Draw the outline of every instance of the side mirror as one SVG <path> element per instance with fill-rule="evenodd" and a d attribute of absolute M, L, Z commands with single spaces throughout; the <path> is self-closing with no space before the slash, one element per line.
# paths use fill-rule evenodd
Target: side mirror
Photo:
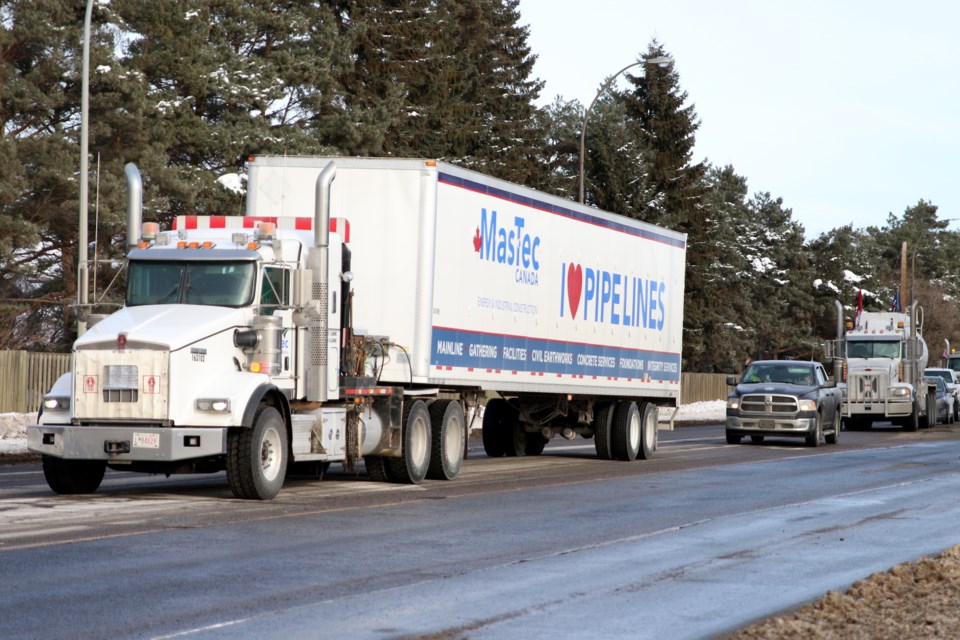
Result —
<path fill-rule="evenodd" d="M 826 388 L 827 389 L 832 388 L 836 388 L 837 384 L 836 380 L 834 379 L 828 379 L 822 386 L 822 388 Z"/>
<path fill-rule="evenodd" d="M 726 378 L 726 384 L 729 386 L 735 386 L 739 383 L 736 377 L 731 375 Z"/>

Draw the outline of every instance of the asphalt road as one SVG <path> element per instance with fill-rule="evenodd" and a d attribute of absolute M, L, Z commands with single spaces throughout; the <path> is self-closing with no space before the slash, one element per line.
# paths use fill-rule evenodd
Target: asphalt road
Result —
<path fill-rule="evenodd" d="M 589 441 L 551 444 L 539 458 L 487 459 L 476 441 L 458 480 L 403 486 L 370 482 L 361 474 L 336 471 L 323 480 L 292 479 L 277 499 L 266 503 L 232 500 L 223 476 L 144 476 L 110 473 L 97 495 L 77 497 L 52 496 L 37 465 L 0 466 L 0 616 L 3 638 L 303 638 L 326 637 L 551 638 L 562 637 L 703 638 L 723 633 L 905 561 L 960 543 L 960 433 L 946 426 L 911 434 L 894 429 L 842 433 L 841 444 L 810 449 L 790 440 L 734 446 L 723 444 L 723 428 L 714 424 L 663 432 L 655 459 L 626 463 L 597 461 Z"/>

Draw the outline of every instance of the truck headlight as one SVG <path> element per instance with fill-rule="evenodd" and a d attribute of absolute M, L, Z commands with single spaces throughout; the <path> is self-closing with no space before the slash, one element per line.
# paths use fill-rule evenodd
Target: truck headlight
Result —
<path fill-rule="evenodd" d="M 732 410 L 739 410 L 739 398 L 732 398 L 727 400 L 727 409 Z"/>
<path fill-rule="evenodd" d="M 70 396 L 46 396 L 43 401 L 44 410 L 53 412 L 54 411 L 65 412 L 70 410 Z"/>
<path fill-rule="evenodd" d="M 910 394 L 910 389 L 907 387 L 895 387 L 890 389 L 890 396 L 895 397 L 908 397 Z"/>
<path fill-rule="evenodd" d="M 203 398 L 195 400 L 195 407 L 196 411 L 200 412 L 229 413 L 231 405 L 229 398 Z"/>
<path fill-rule="evenodd" d="M 817 401 L 813 399 L 801 399 L 798 404 L 799 410 L 802 411 L 816 411 L 817 407 Z"/>

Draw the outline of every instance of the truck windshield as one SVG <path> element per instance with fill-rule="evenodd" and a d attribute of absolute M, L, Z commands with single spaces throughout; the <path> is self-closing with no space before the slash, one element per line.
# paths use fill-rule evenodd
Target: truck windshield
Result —
<path fill-rule="evenodd" d="M 126 304 L 130 306 L 165 304 L 188 304 L 237 307 L 251 305 L 255 280 L 256 264 L 252 262 L 217 262 L 203 261 L 193 262 L 131 261 L 129 265 Z"/>
<path fill-rule="evenodd" d="M 895 359 L 900 357 L 900 341 L 879 341 L 847 340 L 847 358 L 886 358 Z"/>

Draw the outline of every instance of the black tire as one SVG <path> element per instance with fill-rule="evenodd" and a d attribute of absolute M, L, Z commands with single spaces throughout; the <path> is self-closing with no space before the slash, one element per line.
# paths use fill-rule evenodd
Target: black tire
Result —
<path fill-rule="evenodd" d="M 44 476 L 51 490 L 58 494 L 65 495 L 71 495 L 93 493 L 99 488 L 106 470 L 106 462 L 94 460 L 76 460 L 64 459 L 42 454 L 41 459 Z"/>
<path fill-rule="evenodd" d="M 484 413 L 482 435 L 485 453 L 490 457 L 501 457 L 505 455 L 513 457 L 526 455 L 526 433 L 520 428 L 518 412 L 502 398 L 488 400 Z"/>
<path fill-rule="evenodd" d="M 432 479 L 451 480 L 458 476 L 462 466 L 465 442 L 465 421 L 463 409 L 458 401 L 450 400 L 439 400 L 432 403 L 429 407 L 429 412 L 433 437 L 432 441 L 430 461 L 427 477 Z"/>
<path fill-rule="evenodd" d="M 395 458 L 385 458 L 386 471 L 388 479 L 393 482 L 407 484 L 418 484 L 425 478 L 430 466 L 431 440 L 431 426 L 430 415 L 426 405 L 422 400 L 416 400 L 405 404 L 402 421 L 403 428 L 402 445 L 402 456 Z"/>
<path fill-rule="evenodd" d="M 737 445 L 741 443 L 742 436 L 732 433 L 728 431 L 726 434 L 726 443 L 730 445 Z"/>
<path fill-rule="evenodd" d="M 536 456 L 541 455 L 548 441 L 540 434 L 534 433 L 525 433 L 524 454 L 528 456 Z"/>
<path fill-rule="evenodd" d="M 288 436 L 286 426 L 282 417 L 278 410 L 269 406 L 260 406 L 254 418 L 253 428 L 236 428 L 228 430 L 228 449 L 226 462 L 228 483 L 236 498 L 268 500 L 276 497 L 283 485 L 289 458 Z"/>
<path fill-rule="evenodd" d="M 616 406 L 616 402 L 606 402 L 598 405 L 594 412 L 594 418 L 593 423 L 595 447 L 598 458 L 604 460 L 610 460 L 612 456 L 610 446 L 611 427 L 614 410 Z"/>
<path fill-rule="evenodd" d="M 657 447 L 658 435 L 658 420 L 659 416 L 657 406 L 649 402 L 643 402 L 639 410 L 640 412 L 640 445 L 637 458 L 645 460 L 652 458 Z"/>
<path fill-rule="evenodd" d="M 805 443 L 807 447 L 819 447 L 823 438 L 822 417 L 818 412 L 815 418 L 815 425 L 813 433 L 805 438 Z"/>
<path fill-rule="evenodd" d="M 616 406 L 613 418 L 611 432 L 611 452 L 613 459 L 625 461 L 632 461 L 636 459 L 641 446 L 641 415 L 634 401 L 619 401 Z"/>
<path fill-rule="evenodd" d="M 764 442 L 765 437 L 761 435 L 752 435 L 754 436 L 750 436 L 751 442 L 755 443 L 756 444 L 760 444 Z"/>
<path fill-rule="evenodd" d="M 371 480 L 378 482 L 387 482 L 388 478 L 384 458 L 380 456 L 364 456 L 364 462 L 367 473 Z"/>
<path fill-rule="evenodd" d="M 909 432 L 915 432 L 919 430 L 921 421 L 920 418 L 919 402 L 915 399 L 912 413 L 903 424 L 902 429 Z"/>
<path fill-rule="evenodd" d="M 840 432 L 842 428 L 841 419 L 838 411 L 835 412 L 832 432 L 827 434 L 825 438 L 827 444 L 835 445 L 839 443 L 840 436 Z"/>
<path fill-rule="evenodd" d="M 513 411 L 502 398 L 493 398 L 486 403 L 483 415 L 482 428 L 482 441 L 486 455 L 493 458 L 502 457 L 506 454 L 503 433 L 509 420 L 509 414 Z"/>

